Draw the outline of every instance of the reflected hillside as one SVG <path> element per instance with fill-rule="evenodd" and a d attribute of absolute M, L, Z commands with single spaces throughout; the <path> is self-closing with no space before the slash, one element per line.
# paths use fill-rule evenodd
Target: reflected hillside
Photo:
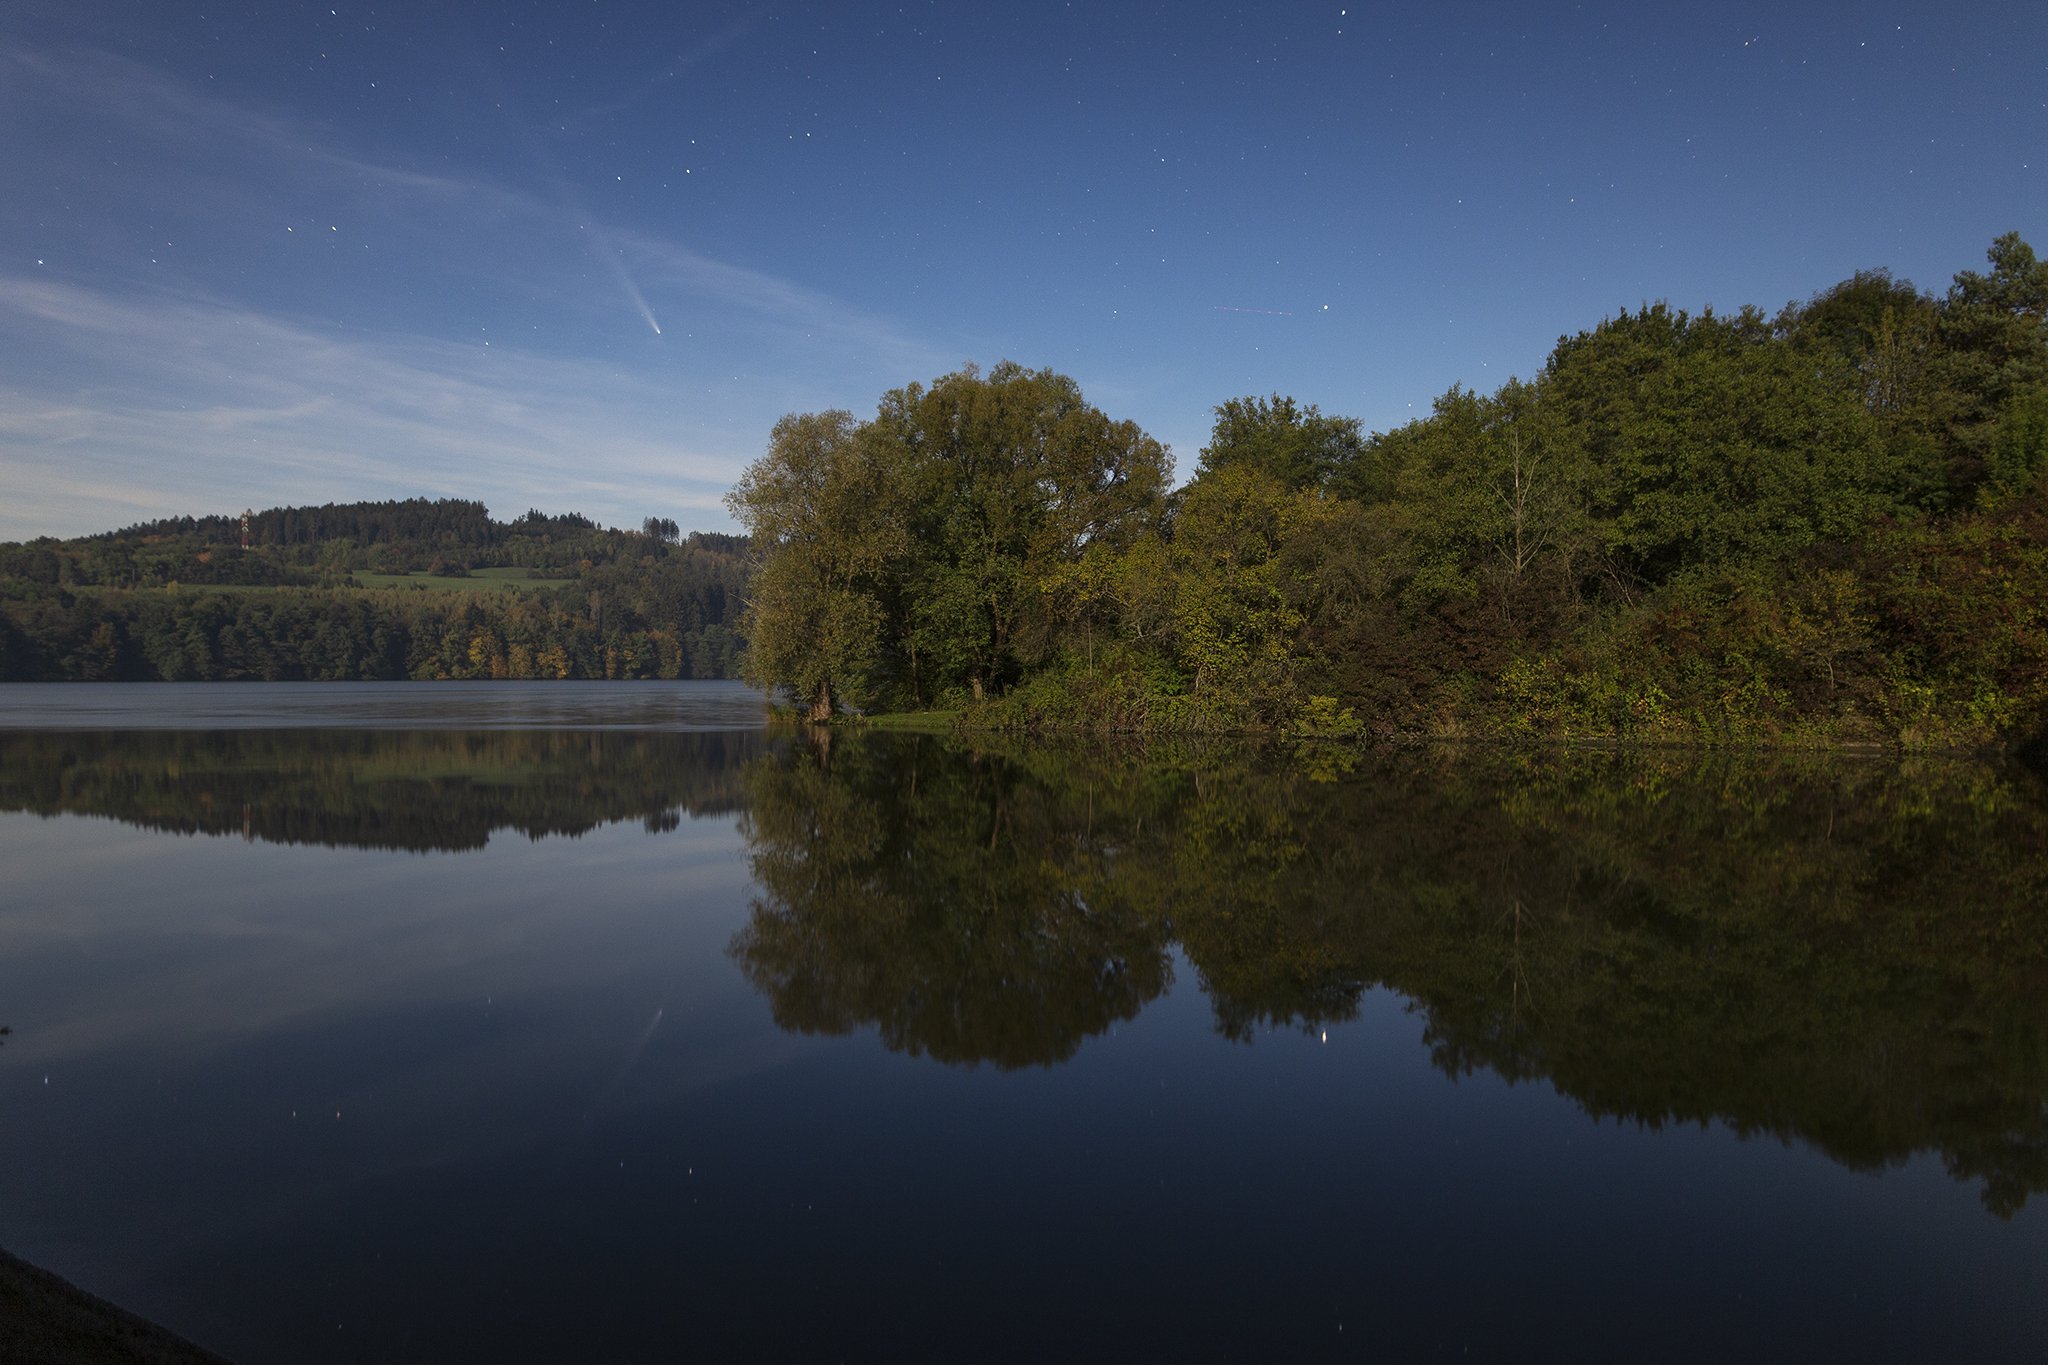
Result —
<path fill-rule="evenodd" d="M 1266 754 L 975 752 L 931 740 L 839 739 L 758 758 L 746 770 L 747 833 L 761 897 L 730 951 L 787 1027 L 835 1034 L 873 1023 L 890 1047 L 954 1063 L 1053 1064 L 1166 988 L 1178 940 L 1229 1037 L 1345 1020 L 1366 990 L 1385 985 L 1416 1002 L 1436 1064 L 1453 1076 L 1487 1068 L 1512 1081 L 1548 1081 L 1594 1115 L 1649 1124 L 1720 1121 L 1742 1133 L 1806 1142 L 1853 1169 L 1873 1169 L 1936 1150 L 1956 1177 L 1983 1180 L 1986 1207 L 2007 1215 L 2048 1185 L 2048 811 L 2030 778 L 1967 764 L 1577 753 L 1453 756 L 1436 749 L 1367 757 L 1347 771 Z"/>
<path fill-rule="evenodd" d="M 651 829 L 675 828 L 681 817 L 735 811 L 740 803 L 739 767 L 762 746 L 752 734 L 567 731 L 384 731 L 295 729 L 259 731 L 0 732 L 0 810 L 102 816 L 174 833 L 244 836 L 269 842 L 417 851 L 481 849 L 495 830 L 512 829 L 529 836 L 577 835 L 609 822 L 644 819 Z"/>

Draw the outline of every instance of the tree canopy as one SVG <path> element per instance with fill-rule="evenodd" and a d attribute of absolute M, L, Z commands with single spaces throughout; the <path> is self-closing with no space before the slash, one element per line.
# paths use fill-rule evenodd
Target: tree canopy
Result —
<path fill-rule="evenodd" d="M 1080 401 L 1070 381 L 1006 366 L 984 379 L 970 371 L 887 395 L 874 424 L 897 468 L 901 514 L 868 508 L 902 535 L 889 571 L 877 575 L 863 709 L 967 703 L 969 725 L 1000 728 L 1287 730 L 1313 733 L 1587 735 L 1730 741 L 1804 739 L 1940 745 L 2019 741 L 2048 728 L 2048 270 L 2013 233 L 1938 298 L 1883 270 L 1867 270 L 1780 310 L 1686 311 L 1648 302 L 1561 337 L 1537 372 L 1485 393 L 1454 384 L 1422 419 L 1379 433 L 1281 393 L 1223 401 L 1190 485 L 1171 494 L 1141 439 L 1047 442 L 1045 413 Z M 1038 451 L 1114 451 L 1065 464 Z M 1101 514 L 1082 514 L 1070 488 L 1086 488 Z"/>
<path fill-rule="evenodd" d="M 1329 485 L 1343 475 L 1348 483 L 1353 479 L 1361 444 L 1361 424 L 1356 418 L 1326 417 L 1313 404 L 1301 409 L 1295 399 L 1274 394 L 1270 399 L 1255 397 L 1228 400 L 1215 409 L 1216 420 L 1209 445 L 1200 450 L 1199 474 L 1211 474 L 1232 465 L 1252 465 L 1292 489 Z"/>
<path fill-rule="evenodd" d="M 789 689 L 814 719 L 829 719 L 842 703 L 865 708 L 928 707 L 950 698 L 989 697 L 1086 629 L 1090 603 L 1065 589 L 1091 554 L 1121 552 L 1139 539 L 1162 508 L 1170 464 L 1166 449 L 1129 422 L 1116 422 L 1087 403 L 1071 378 L 1005 362 L 983 375 L 974 366 L 885 394 L 873 419 L 858 423 L 846 412 L 788 416 L 776 425 L 767 454 L 749 467 L 727 504 L 749 531 L 759 555 L 743 629 L 752 641 L 748 677 L 765 687 Z"/>

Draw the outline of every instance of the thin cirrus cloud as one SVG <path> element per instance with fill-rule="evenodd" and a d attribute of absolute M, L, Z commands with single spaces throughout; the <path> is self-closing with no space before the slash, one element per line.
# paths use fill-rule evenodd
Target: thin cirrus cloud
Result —
<path fill-rule="evenodd" d="M 675 396 L 596 362 L 415 338 L 338 339 L 252 311 L 192 298 L 125 298 L 74 286 L 0 277 L 0 321 L 12 340 L 75 363 L 55 367 L 75 383 L 0 387 L 0 478 L 10 489 L 0 537 L 101 529 L 155 517 L 285 503 L 352 499 L 378 489 L 393 495 L 482 496 L 502 515 L 533 505 L 593 512 L 614 523 L 645 506 L 712 512 L 744 458 L 734 439 L 665 415 Z"/>
<path fill-rule="evenodd" d="M 0 159 L 21 182 L 49 187 L 0 211 L 8 237 L 53 244 L 0 278 L 0 476 L 11 494 L 0 509 L 0 539 L 83 533 L 156 517 L 281 504 L 398 496 L 477 496 L 503 516 L 534 506 L 628 524 L 661 512 L 708 530 L 728 525 L 719 498 L 783 411 L 832 406 L 947 362 L 901 327 L 791 280 L 708 258 L 671 238 L 602 225 L 580 204 L 537 197 L 489 175 L 399 164 L 271 112 L 244 108 L 116 56 L 65 57 L 0 50 L 0 125 L 26 131 Z M 68 134 L 52 131 L 71 109 L 86 111 Z M 449 242 L 467 244 L 457 271 L 447 268 Z M 112 155 L 81 156 L 85 141 L 105 141 Z"/>

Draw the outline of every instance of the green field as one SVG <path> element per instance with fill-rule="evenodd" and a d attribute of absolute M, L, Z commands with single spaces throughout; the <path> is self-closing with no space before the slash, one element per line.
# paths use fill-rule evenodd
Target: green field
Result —
<path fill-rule="evenodd" d="M 493 591 L 558 588 L 574 582 L 573 578 L 529 579 L 523 566 L 474 569 L 468 578 L 437 577 L 421 572 L 405 574 L 382 574 L 359 570 L 352 573 L 355 584 L 365 588 L 415 588 L 441 590 Z"/>
<path fill-rule="evenodd" d="M 71 590 L 78 593 L 117 594 L 137 592 L 151 593 L 168 591 L 186 595 L 253 595 L 318 591 L 309 585 L 233 584 L 216 584 L 176 582 L 159 586 L 114 587 L 100 584 L 73 584 Z"/>
<path fill-rule="evenodd" d="M 302 591 L 306 589 L 293 585 L 282 586 L 265 584 L 206 584 L 178 583 L 175 588 L 177 592 L 189 594 L 225 594 L 229 595 L 268 594 L 284 591 Z M 154 591 L 162 589 L 143 588 L 139 589 L 111 589 L 111 591 Z M 104 592 L 110 589 L 99 588 Z"/>

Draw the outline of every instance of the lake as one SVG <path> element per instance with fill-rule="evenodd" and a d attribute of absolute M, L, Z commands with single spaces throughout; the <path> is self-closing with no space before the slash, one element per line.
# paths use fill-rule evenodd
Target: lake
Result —
<path fill-rule="evenodd" d="M 1961 760 L 1714 753 L 1331 748 L 1179 741 L 1063 744 L 763 727 L 758 696 L 732 683 L 8 686 L 0 699 L 0 1059 L 0 1246 L 242 1362 L 953 1358 L 2041 1360 L 2048 1337 L 2048 799 L 2032 773 Z"/>

